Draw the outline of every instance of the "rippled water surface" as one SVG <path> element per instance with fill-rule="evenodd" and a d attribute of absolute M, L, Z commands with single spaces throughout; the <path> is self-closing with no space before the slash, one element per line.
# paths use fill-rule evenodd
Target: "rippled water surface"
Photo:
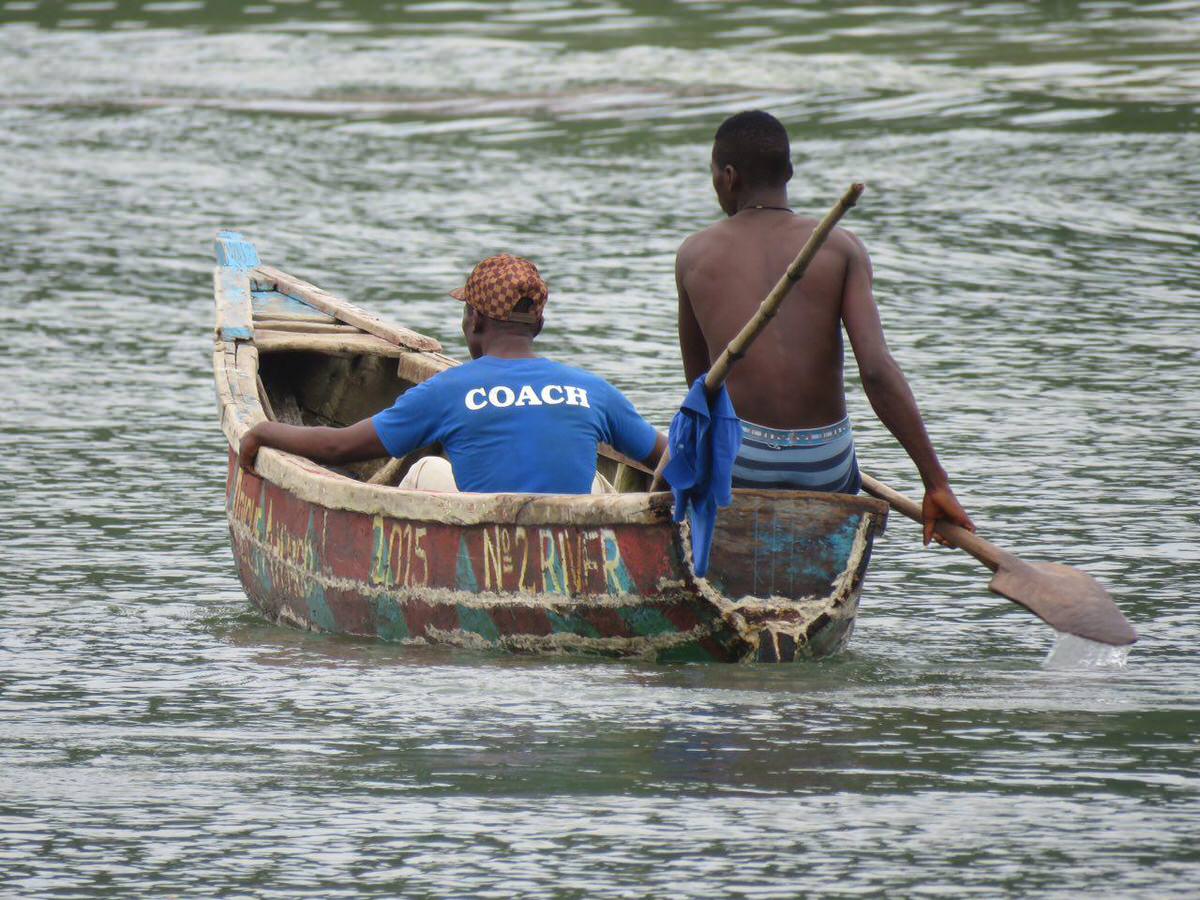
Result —
<path fill-rule="evenodd" d="M 0 2 L 0 266 L 4 453 L 0 457 L 0 889 L 23 896 L 427 896 L 1186 895 L 1200 882 L 1196 577 L 1199 571 L 1200 269 L 1200 7 L 1188 2 L 864 3 L 602 2 L 261 3 Z M 457 310 L 444 296 L 482 255 L 507 249 L 537 259 L 553 288 L 545 351 L 604 373 L 664 426 L 683 388 L 674 336 L 673 253 L 684 236 L 718 216 L 705 171 L 712 132 L 725 114 L 750 106 L 772 109 L 793 132 L 793 205 L 820 211 L 854 178 L 870 185 L 850 224 L 872 250 L 884 323 L 959 493 L 986 534 L 1024 556 L 1079 564 L 1108 584 L 1142 635 L 1125 666 L 1067 665 L 1045 626 L 986 591 L 982 569 L 960 553 L 921 549 L 915 528 L 896 516 L 877 547 L 851 651 L 832 661 L 784 668 L 686 666 L 517 658 L 331 639 L 269 626 L 250 610 L 234 574 L 223 516 L 224 451 L 209 374 L 211 234 L 220 226 L 242 229 L 268 260 L 458 347 Z M 864 467 L 911 491 L 916 473 L 850 385 Z"/>

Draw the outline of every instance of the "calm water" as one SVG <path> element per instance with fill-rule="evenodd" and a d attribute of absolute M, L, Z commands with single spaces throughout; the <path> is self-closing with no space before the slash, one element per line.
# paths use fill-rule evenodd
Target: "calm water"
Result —
<path fill-rule="evenodd" d="M 1192 592 L 1200 565 L 1200 391 L 1200 6 L 1181 2 L 816 3 L 648 2 L 210 3 L 0 2 L 0 267 L 4 453 L 0 455 L 0 893 L 33 896 L 963 896 L 1187 896 L 1200 884 L 1199 617 Z M 456 346 L 457 307 L 443 296 L 481 256 L 507 249 L 536 258 L 553 286 L 545 351 L 601 371 L 663 426 L 683 390 L 674 332 L 672 256 L 682 237 L 718 216 L 705 169 L 712 131 L 727 112 L 766 106 L 790 124 L 796 158 L 793 204 L 820 211 L 854 178 L 870 185 L 850 224 L 872 249 L 884 322 L 957 489 L 985 533 L 1024 556 L 1078 563 L 1107 583 L 1143 636 L 1124 668 L 1047 668 L 1052 632 L 987 591 L 981 569 L 960 553 L 921 549 L 915 528 L 896 516 L 876 553 L 852 650 L 834 661 L 778 669 L 525 659 L 330 639 L 268 626 L 250 611 L 234 575 L 223 517 L 223 440 L 215 420 L 209 361 L 211 235 L 220 226 L 244 230 L 267 259 Z M 915 473 L 851 387 L 864 467 L 912 492 Z"/>

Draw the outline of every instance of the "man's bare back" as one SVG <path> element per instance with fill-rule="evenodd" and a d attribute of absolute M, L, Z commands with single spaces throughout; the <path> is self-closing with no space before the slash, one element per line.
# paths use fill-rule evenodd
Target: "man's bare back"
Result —
<path fill-rule="evenodd" d="M 787 296 L 774 321 L 733 370 L 727 384 L 735 408 L 744 420 L 771 428 L 790 429 L 819 427 L 841 420 L 846 414 L 843 380 L 842 308 L 847 285 L 862 267 L 860 247 L 848 233 L 836 230 L 811 264 L 801 284 Z M 680 336 L 685 370 L 689 383 L 708 369 L 727 344 L 747 322 L 811 234 L 817 220 L 796 216 L 784 210 L 749 208 L 690 237 L 679 250 L 676 270 L 680 301 Z"/>
<path fill-rule="evenodd" d="M 865 392 L 875 412 L 915 462 L 926 489 L 923 507 L 926 544 L 931 539 L 934 522 L 941 516 L 974 531 L 974 526 L 955 497 L 928 436 L 911 389 L 887 347 L 873 294 L 871 262 L 864 246 L 851 232 L 836 228 L 776 315 L 726 381 L 735 412 L 762 440 L 744 443 L 734 467 L 735 486 L 740 475 L 748 486 L 777 484 L 815 490 L 858 491 L 857 467 L 844 396 L 842 327 L 849 337 Z M 706 371 L 778 281 L 816 226 L 815 220 L 794 215 L 788 207 L 787 184 L 793 173 L 786 130 L 773 116 L 756 110 L 731 116 L 716 132 L 711 165 L 714 192 L 727 218 L 687 238 L 676 259 L 681 354 L 689 384 Z M 827 481 L 823 487 L 804 487 L 803 475 Z"/>

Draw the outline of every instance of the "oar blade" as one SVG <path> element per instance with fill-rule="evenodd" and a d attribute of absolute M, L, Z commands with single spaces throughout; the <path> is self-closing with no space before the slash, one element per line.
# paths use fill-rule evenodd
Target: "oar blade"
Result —
<path fill-rule="evenodd" d="M 1024 606 L 1057 630 L 1111 646 L 1126 646 L 1138 640 L 1136 632 L 1117 606 L 1108 591 L 1090 575 L 1074 567 L 1053 563 L 1030 563 L 1011 557 L 1002 560 L 989 585 L 992 591 Z"/>

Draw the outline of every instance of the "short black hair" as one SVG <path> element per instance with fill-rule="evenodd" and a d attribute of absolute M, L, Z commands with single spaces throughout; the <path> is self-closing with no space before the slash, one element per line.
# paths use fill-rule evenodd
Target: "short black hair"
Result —
<path fill-rule="evenodd" d="M 515 333 L 522 334 L 526 333 L 533 334 L 537 329 L 537 323 L 532 323 L 497 319 L 481 313 L 489 322 L 491 328 L 509 333 Z M 528 297 L 521 297 L 512 308 L 512 312 L 531 313 L 535 307 L 535 301 Z"/>
<path fill-rule="evenodd" d="M 780 121 L 770 114 L 759 110 L 740 112 L 728 118 L 719 126 L 714 137 L 714 159 L 718 167 L 732 165 L 747 185 L 775 187 L 786 183 L 791 176 L 790 144 L 786 130 Z"/>

